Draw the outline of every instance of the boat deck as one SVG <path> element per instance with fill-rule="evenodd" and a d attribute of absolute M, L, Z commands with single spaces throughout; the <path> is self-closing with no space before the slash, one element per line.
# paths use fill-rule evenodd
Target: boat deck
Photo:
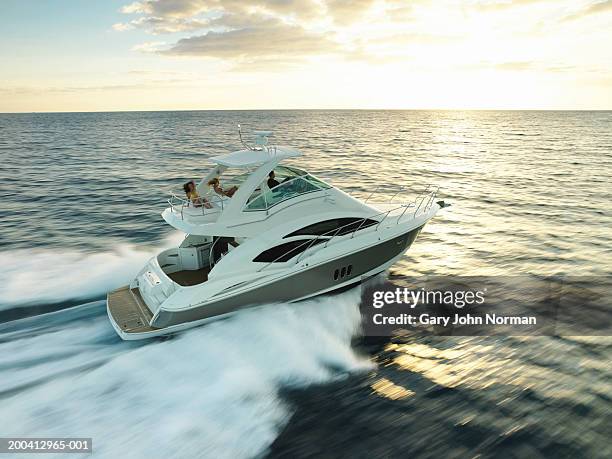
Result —
<path fill-rule="evenodd" d="M 191 286 L 199 284 L 204 282 L 208 280 L 208 274 L 211 268 L 208 267 L 197 270 L 185 270 L 172 273 L 166 275 L 179 285 L 186 286 Z"/>
<path fill-rule="evenodd" d="M 151 311 L 147 308 L 142 298 L 138 289 L 131 289 L 127 286 L 108 293 L 107 298 L 108 308 L 116 324 L 120 327 L 123 332 L 130 333 L 137 333 L 155 330 L 155 328 L 149 326 L 152 315 Z"/>

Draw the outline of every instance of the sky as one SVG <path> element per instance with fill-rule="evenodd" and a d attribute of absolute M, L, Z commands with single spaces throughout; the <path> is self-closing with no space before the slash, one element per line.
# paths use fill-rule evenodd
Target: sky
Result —
<path fill-rule="evenodd" d="M 238 109 L 329 109 L 612 109 L 612 0 L 134 0 L 0 0 L 0 112 Z"/>

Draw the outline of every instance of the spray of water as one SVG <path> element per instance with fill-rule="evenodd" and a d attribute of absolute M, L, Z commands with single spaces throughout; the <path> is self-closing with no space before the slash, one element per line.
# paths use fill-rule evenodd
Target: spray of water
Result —
<path fill-rule="evenodd" d="M 350 372 L 368 370 L 371 363 L 354 353 L 350 343 L 359 328 L 358 291 L 295 304 L 275 304 L 244 311 L 231 318 L 179 334 L 171 339 L 133 343 L 120 341 L 110 326 L 101 301 L 0 325 L 0 419 L 10 419 L 3 431 L 4 436 L 52 436 L 93 437 L 94 457 L 123 457 L 128 450 L 131 457 L 253 457 L 265 452 L 292 415 L 292 409 L 279 394 L 283 387 L 301 387 L 342 377 Z M 93 298 L 128 282 L 155 252 L 124 244 L 111 252 L 94 254 L 49 250 L 25 250 L 0 253 L 0 309 L 79 298 Z M 181 234 L 173 234 L 163 246 L 175 246 L 180 242 Z"/>
<path fill-rule="evenodd" d="M 93 253 L 44 249 L 40 250 L 28 249 L 0 252 L 0 311 L 16 306 L 56 302 L 72 299 L 82 299 L 99 297 L 111 290 L 126 284 L 130 281 L 151 257 L 161 250 L 178 245 L 184 235 L 177 232 L 170 235 L 164 242 L 161 248 L 144 250 L 133 245 L 123 244 L 111 252 Z"/>
<path fill-rule="evenodd" d="M 278 395 L 282 387 L 297 388 L 341 378 L 350 372 L 368 370 L 372 364 L 354 353 L 349 341 L 359 328 L 358 291 L 350 291 L 343 294 L 295 304 L 276 304 L 245 311 L 231 318 L 182 333 L 169 340 L 140 343 L 120 342 L 104 317 L 102 301 L 86 307 L 101 309 L 95 316 L 75 316 L 76 309 L 57 312 L 52 326 L 29 334 L 24 328 L 36 329 L 46 316 L 24 320 L 24 327 L 11 326 L 11 333 L 0 327 L 0 368 L 4 369 L 0 384 L 0 419 L 11 419 L 4 427 L 4 436 L 70 436 L 93 437 L 94 457 L 121 457 L 130 450 L 130 457 L 251 457 L 263 454 L 292 416 L 292 408 Z"/>

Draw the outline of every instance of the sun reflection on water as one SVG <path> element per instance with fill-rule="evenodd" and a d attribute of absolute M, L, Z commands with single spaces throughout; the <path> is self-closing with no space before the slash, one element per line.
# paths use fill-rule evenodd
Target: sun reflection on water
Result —
<path fill-rule="evenodd" d="M 415 392 L 398 385 L 389 380 L 385 378 L 380 378 L 370 385 L 373 391 L 379 395 L 392 400 L 398 400 L 407 398 L 413 396 Z"/>

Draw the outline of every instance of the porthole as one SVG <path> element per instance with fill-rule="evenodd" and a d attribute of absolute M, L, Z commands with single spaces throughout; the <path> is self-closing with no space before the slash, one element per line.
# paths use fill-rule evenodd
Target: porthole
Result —
<path fill-rule="evenodd" d="M 334 273 L 334 280 L 338 280 L 339 275 L 339 271 L 337 268 Z"/>
<path fill-rule="evenodd" d="M 342 267 L 341 272 L 341 278 L 344 278 L 346 274 L 346 267 Z"/>
<path fill-rule="evenodd" d="M 352 265 L 349 265 L 347 269 L 347 276 L 350 276 L 352 271 Z"/>

